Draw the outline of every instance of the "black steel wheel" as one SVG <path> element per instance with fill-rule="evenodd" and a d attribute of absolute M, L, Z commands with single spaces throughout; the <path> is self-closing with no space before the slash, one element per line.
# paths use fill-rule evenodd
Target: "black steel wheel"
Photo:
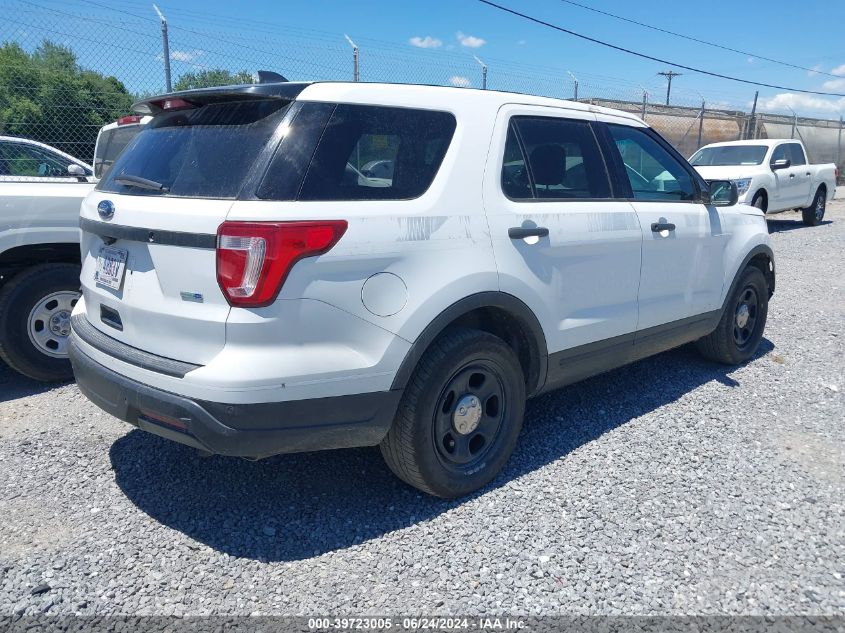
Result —
<path fill-rule="evenodd" d="M 719 324 L 713 332 L 696 342 L 701 355 L 712 360 L 731 365 L 739 364 L 751 359 L 756 352 L 763 335 L 768 311 L 769 290 L 766 279 L 761 270 L 753 266 L 749 266 L 740 274 L 733 291 L 725 304 Z"/>
<path fill-rule="evenodd" d="M 443 333 L 423 355 L 406 388 L 394 423 L 381 444 L 381 450 L 387 464 L 396 475 L 414 487 L 439 497 L 452 498 L 467 494 L 487 484 L 503 467 L 512 453 L 521 428 L 526 396 L 525 380 L 520 363 L 513 350 L 502 339 L 485 332 L 464 328 L 452 328 Z"/>
<path fill-rule="evenodd" d="M 739 293 L 739 297 L 734 310 L 733 336 L 738 349 L 744 349 L 752 339 L 755 331 L 759 309 L 759 301 L 756 289 L 753 284 L 749 284 Z"/>

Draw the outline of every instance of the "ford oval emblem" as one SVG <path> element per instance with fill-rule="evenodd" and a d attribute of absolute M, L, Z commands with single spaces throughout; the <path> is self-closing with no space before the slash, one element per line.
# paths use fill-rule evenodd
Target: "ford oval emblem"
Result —
<path fill-rule="evenodd" d="M 110 220 L 114 215 L 115 210 L 112 202 L 108 200 L 103 200 L 98 203 L 97 209 L 99 216 L 104 220 Z"/>

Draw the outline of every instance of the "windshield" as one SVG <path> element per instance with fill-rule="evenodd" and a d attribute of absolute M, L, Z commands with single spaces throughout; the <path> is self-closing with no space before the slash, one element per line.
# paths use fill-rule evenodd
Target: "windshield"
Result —
<path fill-rule="evenodd" d="M 767 152 L 767 146 L 747 145 L 736 145 L 732 146 L 719 146 L 702 148 L 691 158 L 690 163 L 694 166 L 726 166 L 757 165 L 762 164 Z"/>
<path fill-rule="evenodd" d="M 189 109 L 163 113 L 154 117 L 130 143 L 98 185 L 99 190 L 129 195 L 210 198 L 236 198 L 257 157 L 274 132 L 290 102 L 279 100 L 252 100 L 211 104 Z"/>

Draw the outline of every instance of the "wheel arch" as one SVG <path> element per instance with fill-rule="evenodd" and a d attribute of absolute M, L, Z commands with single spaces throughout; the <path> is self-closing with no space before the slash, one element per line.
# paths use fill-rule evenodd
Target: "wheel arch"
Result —
<path fill-rule="evenodd" d="M 448 307 L 435 317 L 416 339 L 404 359 L 393 381 L 391 389 L 404 389 L 420 359 L 438 336 L 451 326 L 462 326 L 481 330 L 502 338 L 515 352 L 520 361 L 526 381 L 526 392 L 529 396 L 538 393 L 545 383 L 548 363 L 548 352 L 545 335 L 539 321 L 530 308 L 518 298 L 504 292 L 490 291 L 477 293 L 456 302 Z"/>
<path fill-rule="evenodd" d="M 753 266 L 759 269 L 763 274 L 766 280 L 770 298 L 775 291 L 775 282 L 776 280 L 774 255 L 771 247 L 765 244 L 759 244 L 751 249 L 746 255 L 739 267 L 735 270 L 733 279 L 723 301 L 722 312 L 727 309 L 727 305 L 734 293 L 740 278 L 744 270 L 749 266 Z"/>
<path fill-rule="evenodd" d="M 754 200 L 758 195 L 762 195 L 764 203 L 763 211 L 767 213 L 769 198 L 768 193 L 764 185 L 759 188 L 755 192 L 751 198 L 752 206 Z"/>

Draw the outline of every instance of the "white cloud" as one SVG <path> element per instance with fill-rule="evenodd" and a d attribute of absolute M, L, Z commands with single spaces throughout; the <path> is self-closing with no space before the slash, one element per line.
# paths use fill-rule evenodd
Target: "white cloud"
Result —
<path fill-rule="evenodd" d="M 171 60 L 182 62 L 190 62 L 203 55 L 205 51 L 199 50 L 193 50 L 189 51 L 185 50 L 174 50 L 170 52 Z"/>
<path fill-rule="evenodd" d="M 845 76 L 845 64 L 843 64 L 831 70 L 831 74 Z"/>
<path fill-rule="evenodd" d="M 471 86 L 471 82 L 468 78 L 461 76 L 456 75 L 449 78 L 448 83 L 453 86 L 465 88 Z"/>
<path fill-rule="evenodd" d="M 822 69 L 822 64 L 820 63 L 815 65 L 806 73 L 810 77 L 817 76 Z"/>
<path fill-rule="evenodd" d="M 438 48 L 442 46 L 443 42 L 436 38 L 430 36 L 426 36 L 423 38 L 417 36 L 410 38 L 409 43 L 413 46 L 426 49 L 431 48 Z"/>
<path fill-rule="evenodd" d="M 486 40 L 481 38 L 466 34 L 460 31 L 456 32 L 456 37 L 462 46 L 472 48 L 479 48 L 486 44 Z"/>
<path fill-rule="evenodd" d="M 802 115 L 823 114 L 835 113 L 845 110 L 845 97 L 838 99 L 828 99 L 813 95 L 797 93 L 780 93 L 769 99 L 762 99 L 761 110 L 770 112 L 790 114 L 790 108 Z"/>
<path fill-rule="evenodd" d="M 825 90 L 845 90 L 845 76 L 841 79 L 835 79 L 826 81 L 822 85 Z"/>

